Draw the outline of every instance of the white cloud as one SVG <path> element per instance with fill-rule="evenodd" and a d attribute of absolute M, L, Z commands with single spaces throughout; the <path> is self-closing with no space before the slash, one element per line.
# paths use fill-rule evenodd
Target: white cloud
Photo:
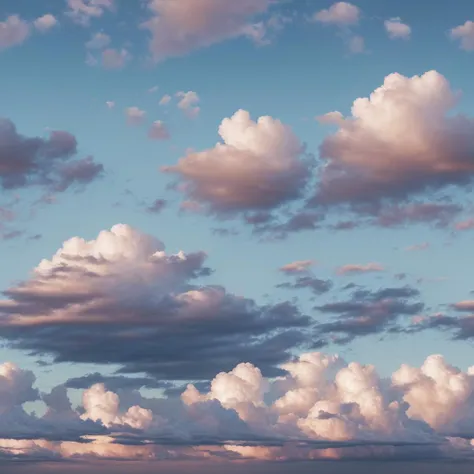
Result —
<path fill-rule="evenodd" d="M 347 2 L 336 2 L 328 9 L 324 9 L 316 13 L 313 17 L 314 21 L 341 26 L 354 25 L 358 23 L 360 19 L 360 9 L 356 6 Z"/>
<path fill-rule="evenodd" d="M 172 99 L 172 97 L 170 95 L 166 94 L 160 99 L 159 104 L 160 105 L 167 105 Z"/>
<path fill-rule="evenodd" d="M 28 37 L 30 33 L 30 27 L 28 23 L 20 18 L 18 15 L 12 15 L 7 17 L 5 21 L 0 22 L 0 51 L 22 44 Z"/>
<path fill-rule="evenodd" d="M 193 91 L 189 91 L 185 92 L 181 91 L 176 93 L 176 97 L 180 99 L 177 105 L 189 118 L 194 118 L 198 116 L 200 111 L 200 107 L 198 106 L 200 99 L 197 93 Z"/>
<path fill-rule="evenodd" d="M 450 30 L 451 39 L 452 38 L 460 41 L 460 47 L 466 51 L 474 51 L 474 21 L 467 21 L 462 25 L 460 25 Z"/>
<path fill-rule="evenodd" d="M 411 34 L 411 27 L 408 25 L 402 22 L 400 18 L 393 18 L 384 22 L 384 26 L 388 35 L 392 39 L 404 39 L 406 40 L 410 38 Z"/>
<path fill-rule="evenodd" d="M 41 32 L 45 32 L 49 30 L 55 26 L 58 25 L 58 20 L 51 14 L 46 14 L 34 20 L 34 25 L 37 30 Z"/>

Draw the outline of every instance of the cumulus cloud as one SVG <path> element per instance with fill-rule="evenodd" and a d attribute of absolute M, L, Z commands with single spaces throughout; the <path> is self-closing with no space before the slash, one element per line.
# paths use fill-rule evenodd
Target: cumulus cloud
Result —
<path fill-rule="evenodd" d="M 94 162 L 91 157 L 73 160 L 71 158 L 77 155 L 77 141 L 73 135 L 65 131 L 51 131 L 48 138 L 32 137 L 26 137 L 19 134 L 14 124 L 9 119 L 0 119 L 0 186 L 6 189 L 10 189 L 31 186 L 42 186 L 54 191 L 63 191 L 74 184 L 86 184 L 92 181 L 102 173 L 103 166 Z"/>
<path fill-rule="evenodd" d="M 189 118 L 194 118 L 198 116 L 200 111 L 200 107 L 198 106 L 200 99 L 197 93 L 193 91 L 184 92 L 180 91 L 176 93 L 176 97 L 180 99 L 177 105 Z"/>
<path fill-rule="evenodd" d="M 81 406 L 76 411 L 72 410 L 65 386 L 58 386 L 42 398 L 48 409 L 43 418 L 36 418 L 22 413 L 22 403 L 37 395 L 14 389 L 14 403 L 0 417 L 0 427 L 5 419 L 19 423 L 35 422 L 35 432 L 18 431 L 9 438 L 0 439 L 0 456 L 8 461 L 8 455 L 31 461 L 43 459 L 146 459 L 152 461 L 177 459 L 236 460 L 255 459 L 271 461 L 330 459 L 421 459 L 428 455 L 432 459 L 468 459 L 472 457 L 472 434 L 465 429 L 473 424 L 474 368 L 462 371 L 450 365 L 439 355 L 429 356 L 419 369 L 404 364 L 387 379 L 380 377 L 374 366 L 345 361 L 340 356 L 309 352 L 281 365 L 282 376 L 271 379 L 265 377 L 257 366 L 243 361 L 228 371 L 217 373 L 206 390 L 190 383 L 179 398 L 146 398 L 137 392 L 112 391 L 99 383 L 83 390 Z M 25 377 L 18 368 L 11 370 L 8 363 L 1 366 L 10 379 Z M 31 375 L 23 386 L 32 388 Z M 0 389 L 4 381 L 0 375 Z"/>
<path fill-rule="evenodd" d="M 474 51 L 474 21 L 467 21 L 462 25 L 460 25 L 451 29 L 450 34 L 452 39 L 460 41 L 460 46 L 463 50 L 468 51 Z"/>
<path fill-rule="evenodd" d="M 212 148 L 199 152 L 190 152 L 175 165 L 164 167 L 162 171 L 178 174 L 182 181 L 182 189 L 188 199 L 204 205 L 209 212 L 221 215 L 243 212 L 270 210 L 275 209 L 284 204 L 301 196 L 310 175 L 311 162 L 304 154 L 304 148 L 288 126 L 269 116 L 260 117 L 255 123 L 247 111 L 239 110 L 230 118 L 224 119 L 219 128 L 219 134 L 223 141 Z"/>
<path fill-rule="evenodd" d="M 54 15 L 50 14 L 46 14 L 40 17 L 39 17 L 34 21 L 34 25 L 37 30 L 43 33 L 50 30 L 51 29 L 57 25 L 58 25 L 58 21 Z"/>
<path fill-rule="evenodd" d="M 396 73 L 387 76 L 382 87 L 377 88 L 369 98 L 359 98 L 353 104 L 351 117 L 338 122 L 339 131 L 324 140 L 320 147 L 320 155 L 326 165 L 321 169 L 319 185 L 311 204 L 322 205 L 372 203 L 393 199 L 403 199 L 429 189 L 436 190 L 452 185 L 464 185 L 471 182 L 474 172 L 474 163 L 472 151 L 474 144 L 474 123 L 471 118 L 461 115 L 453 115 L 451 111 L 457 103 L 458 94 L 452 91 L 447 80 L 436 71 L 430 71 L 422 75 L 409 78 Z"/>
<path fill-rule="evenodd" d="M 101 32 L 98 32 L 93 35 L 92 35 L 90 41 L 86 42 L 85 46 L 90 49 L 102 49 L 109 45 L 111 41 L 111 40 L 110 36 L 106 34 Z"/>
<path fill-rule="evenodd" d="M 160 99 L 159 104 L 160 105 L 167 105 L 172 99 L 172 97 L 170 95 L 166 94 Z"/>
<path fill-rule="evenodd" d="M 252 19 L 266 13 L 272 3 L 268 0 L 244 0 L 237 2 L 232 2 L 217 0 L 205 0 L 198 2 L 191 0 L 183 0 L 179 2 L 172 0 L 149 0 L 148 7 L 152 14 L 151 18 L 142 24 L 142 28 L 148 30 L 151 36 L 149 47 L 152 59 L 157 62 L 173 56 L 182 56 L 193 50 L 210 46 L 216 43 L 233 38 L 244 36 L 255 38 L 256 24 Z M 262 32 L 256 37 L 261 42 Z"/>
<path fill-rule="evenodd" d="M 83 26 L 89 26 L 92 18 L 99 18 L 103 15 L 105 11 L 114 9 L 114 0 L 67 0 L 68 9 L 65 14 L 70 17 L 73 21 Z"/>
<path fill-rule="evenodd" d="M 115 102 L 113 101 L 106 101 L 106 106 L 110 109 L 114 108 L 115 106 Z"/>
<path fill-rule="evenodd" d="M 199 285 L 196 280 L 212 273 L 204 264 L 206 255 L 202 252 L 167 255 L 161 242 L 126 225 L 116 225 L 109 231 L 102 231 L 95 240 L 87 241 L 78 237 L 67 240 L 50 260 L 42 260 L 35 269 L 30 279 L 4 292 L 6 298 L 0 302 L 0 336 L 10 341 L 13 346 L 37 353 L 50 354 L 58 361 L 119 364 L 122 372 L 135 373 L 144 372 L 165 379 L 207 379 L 220 370 L 229 370 L 244 357 L 251 362 L 259 364 L 265 373 L 277 374 L 276 365 L 287 358 L 290 350 L 308 340 L 303 331 L 312 322 L 289 302 L 260 306 L 253 300 L 233 295 L 222 287 Z"/>
<path fill-rule="evenodd" d="M 5 20 L 0 22 L 0 51 L 22 44 L 28 37 L 30 33 L 30 28 L 28 23 L 20 18 L 18 15 L 10 15 Z"/>
<path fill-rule="evenodd" d="M 128 107 L 125 111 L 125 113 L 128 125 L 140 125 L 144 121 L 146 114 L 146 112 L 138 107 L 134 106 L 130 107 Z"/>
<path fill-rule="evenodd" d="M 360 9 L 351 3 L 345 2 L 336 2 L 328 9 L 324 9 L 314 14 L 313 20 L 318 22 L 340 26 L 344 26 L 358 24 L 360 17 Z"/>
<path fill-rule="evenodd" d="M 158 121 L 154 121 L 149 129 L 148 133 L 148 137 L 153 140 L 167 140 L 170 138 L 170 134 L 168 129 L 164 122 L 160 121 L 162 120 L 156 120 Z"/>
<path fill-rule="evenodd" d="M 402 19 L 398 18 L 393 18 L 389 20 L 384 21 L 384 26 L 387 33 L 390 39 L 404 39 L 406 40 L 410 38 L 411 34 L 411 27 L 400 20 Z"/>

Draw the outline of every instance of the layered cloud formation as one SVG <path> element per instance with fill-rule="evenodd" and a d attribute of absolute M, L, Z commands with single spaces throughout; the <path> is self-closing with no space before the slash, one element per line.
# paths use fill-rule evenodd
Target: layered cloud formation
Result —
<path fill-rule="evenodd" d="M 6 299 L 0 301 L 0 336 L 10 341 L 14 347 L 53 355 L 56 361 L 107 363 L 119 364 L 124 372 L 144 372 L 167 379 L 208 379 L 219 370 L 232 368 L 244 357 L 270 373 L 276 374 L 276 365 L 287 359 L 290 350 L 307 339 L 302 329 L 309 326 L 311 320 L 289 302 L 261 306 L 252 300 L 229 293 L 221 286 L 199 284 L 198 279 L 211 275 L 211 270 L 205 266 L 206 255 L 202 252 L 167 255 L 161 242 L 126 225 L 116 225 L 109 231 L 102 231 L 95 240 L 87 241 L 78 237 L 67 240 L 50 260 L 42 260 L 34 270 L 30 279 L 4 292 Z"/>
<path fill-rule="evenodd" d="M 155 460 L 166 459 L 205 459 L 209 461 L 249 459 L 280 461 L 300 459 L 389 459 L 393 457 L 419 459 L 426 457 L 472 459 L 472 434 L 464 430 L 473 420 L 474 368 L 463 371 L 451 366 L 439 355 L 429 356 L 420 368 L 403 365 L 387 379 L 381 378 L 373 366 L 347 362 L 339 357 L 314 352 L 305 353 L 281 366 L 284 375 L 271 379 L 265 378 L 257 367 L 249 363 L 241 363 L 228 372 L 221 372 L 214 377 L 207 391 L 201 392 L 191 383 L 181 395 L 164 398 L 146 398 L 125 388 L 120 390 L 121 396 L 99 383 L 83 390 L 81 407 L 73 410 L 64 385 L 58 386 L 49 394 L 40 395 L 34 385 L 35 379 L 32 373 L 7 363 L 0 366 L 0 452 L 2 457 L 17 456 L 21 459 L 90 459 L 99 458 Z M 27 414 L 22 406 L 26 401 L 39 400 L 40 396 L 48 409 L 42 417 Z"/>

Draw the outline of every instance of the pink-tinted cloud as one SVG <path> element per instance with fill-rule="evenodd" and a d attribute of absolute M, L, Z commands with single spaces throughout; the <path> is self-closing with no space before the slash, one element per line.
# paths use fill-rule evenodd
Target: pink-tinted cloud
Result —
<path fill-rule="evenodd" d="M 474 51 L 474 21 L 467 21 L 463 24 L 451 29 L 450 34 L 452 39 L 460 41 L 460 46 L 463 50 L 468 51 Z"/>
<path fill-rule="evenodd" d="M 107 69 L 122 69 L 128 62 L 131 58 L 131 54 L 127 50 L 123 48 L 119 50 L 111 48 L 103 50 L 101 55 L 102 63 L 103 67 Z"/>
<path fill-rule="evenodd" d="M 397 460 L 423 458 L 470 460 L 473 454 L 472 435 L 467 428 L 473 421 L 474 369 L 461 370 L 448 364 L 441 355 L 430 355 L 419 368 L 404 364 L 386 379 L 381 377 L 374 366 L 347 361 L 336 355 L 307 352 L 280 366 L 284 375 L 276 379 L 266 378 L 258 367 L 248 362 L 241 362 L 229 370 L 216 373 L 206 389 L 190 383 L 179 397 L 149 398 L 123 389 L 115 391 L 98 382 L 83 391 L 79 408 L 72 409 L 67 384 L 55 387 L 50 393 L 39 396 L 34 375 L 8 362 L 0 365 L 0 406 L 2 410 L 0 425 L 4 436 L 0 441 L 0 458 L 8 463 L 8 455 L 24 461 L 75 460 L 75 465 L 101 458 L 103 470 L 108 467 L 107 460 L 146 460 L 149 466 L 158 466 L 157 461 L 206 460 L 209 466 L 222 466 L 222 461 L 237 461 L 241 469 L 245 460 L 284 462 L 300 460 L 374 459 Z M 30 400 L 46 406 L 46 413 L 41 417 L 26 414 L 23 405 Z"/>
<path fill-rule="evenodd" d="M 325 9 L 315 13 L 313 20 L 318 22 L 340 26 L 354 25 L 359 22 L 361 12 L 357 6 L 347 2 L 336 2 L 329 9 Z"/>
<path fill-rule="evenodd" d="M 387 33 L 390 39 L 401 39 L 408 40 L 411 35 L 411 27 L 408 25 L 402 22 L 400 18 L 392 18 L 392 19 L 384 21 L 384 26 Z"/>
<path fill-rule="evenodd" d="M 65 131 L 51 131 L 48 138 L 32 137 L 26 137 L 19 134 L 14 124 L 9 119 L 0 119 L 0 186 L 7 189 L 31 186 L 41 186 L 53 191 L 63 191 L 73 184 L 84 184 L 93 180 L 103 172 L 103 165 L 95 163 L 91 156 L 81 159 L 71 160 L 77 153 L 77 141 L 73 135 Z"/>
<path fill-rule="evenodd" d="M 59 23 L 55 16 L 51 14 L 46 14 L 34 20 L 34 25 L 37 30 L 43 33 L 48 31 L 59 24 Z"/>
<path fill-rule="evenodd" d="M 5 20 L 0 22 L 0 51 L 22 44 L 27 39 L 30 34 L 30 27 L 28 23 L 20 18 L 18 15 L 10 15 Z"/>
<path fill-rule="evenodd" d="M 70 17 L 73 21 L 83 26 L 89 26 L 91 19 L 101 17 L 105 11 L 114 9 L 114 0 L 67 0 L 68 9 L 65 14 Z"/>
<path fill-rule="evenodd" d="M 357 273 L 361 273 L 380 272 L 385 271 L 384 267 L 378 263 L 372 263 L 365 264 L 347 264 L 340 267 L 335 272 L 340 275 L 345 275 Z"/>
<path fill-rule="evenodd" d="M 153 122 L 148 132 L 148 136 L 150 139 L 157 140 L 168 140 L 171 136 L 167 127 L 164 122 L 160 121 L 162 120 L 158 120 Z"/>
<path fill-rule="evenodd" d="M 96 239 L 87 241 L 78 237 L 71 238 L 49 259 L 42 259 L 28 280 L 4 292 L 5 299 L 0 300 L 0 337 L 10 339 L 19 348 L 49 354 L 57 360 L 125 364 L 124 372 L 151 372 L 159 378 L 178 380 L 205 379 L 220 370 L 229 370 L 244 357 L 251 362 L 260 364 L 265 373 L 278 374 L 277 365 L 287 359 L 289 350 L 307 339 L 302 330 L 308 327 L 310 319 L 289 302 L 261 305 L 250 299 L 234 295 L 221 286 L 204 284 L 196 280 L 212 273 L 204 264 L 206 256 L 203 252 L 166 254 L 163 245 L 158 239 L 122 224 L 100 232 Z M 89 334 L 77 345 L 77 331 Z M 182 357 L 181 347 L 186 347 L 186 357 Z M 96 331 L 99 324 L 104 330 Z"/>
<path fill-rule="evenodd" d="M 160 61 L 173 56 L 182 56 L 195 49 L 206 47 L 225 40 L 241 36 L 255 37 L 255 25 L 254 18 L 265 13 L 271 5 L 270 0 L 242 0 L 235 2 L 216 0 L 182 0 L 178 2 L 171 0 L 148 0 L 148 6 L 153 16 L 142 24 L 142 28 L 147 29 L 151 35 L 149 48 L 154 61 Z M 259 33 L 257 39 L 261 39 L 263 33 Z"/>
<path fill-rule="evenodd" d="M 280 268 L 279 270 L 283 272 L 288 274 L 303 273 L 308 271 L 310 267 L 314 265 L 315 264 L 314 260 L 301 260 L 299 261 L 295 261 L 285 265 Z"/>
<path fill-rule="evenodd" d="M 85 44 L 86 48 L 93 49 L 102 49 L 109 45 L 111 41 L 111 40 L 110 36 L 104 33 L 100 32 L 98 32 L 91 36 L 91 39 Z"/>
<path fill-rule="evenodd" d="M 467 230 L 474 229 L 474 218 L 471 218 L 466 220 L 457 222 L 454 227 L 455 227 L 456 230 L 460 230 L 462 231 Z"/>
<path fill-rule="evenodd" d="M 338 122 L 339 130 L 324 140 L 320 148 L 320 156 L 327 163 L 321 170 L 318 190 L 313 200 L 315 204 L 334 204 L 374 201 L 393 198 L 404 198 L 428 189 L 438 189 L 450 185 L 464 185 L 470 182 L 474 175 L 474 159 L 472 152 L 474 145 L 474 122 L 471 118 L 449 113 L 457 103 L 458 94 L 452 91 L 447 80 L 436 71 L 430 71 L 422 75 L 408 78 L 396 73 L 386 77 L 383 86 L 375 90 L 369 98 L 359 98 L 353 104 L 351 117 Z"/>
<path fill-rule="evenodd" d="M 198 116 L 200 111 L 200 107 L 198 106 L 200 99 L 197 93 L 192 91 L 185 92 L 181 91 L 176 93 L 176 97 L 178 97 L 179 101 L 177 105 L 179 109 L 180 109 L 190 118 L 194 118 Z"/>
<path fill-rule="evenodd" d="M 182 181 L 180 188 L 190 200 L 202 203 L 211 213 L 224 214 L 246 211 L 269 210 L 274 209 L 285 203 L 301 196 L 310 173 L 311 163 L 304 155 L 304 148 L 288 126 L 269 116 L 261 117 L 255 123 L 247 111 L 239 110 L 230 118 L 224 119 L 219 128 L 219 134 L 223 141 L 212 148 L 199 152 L 190 152 L 175 165 L 164 167 L 162 171 L 178 174 Z"/>
<path fill-rule="evenodd" d="M 142 124 L 145 119 L 146 115 L 146 112 L 138 107 L 134 106 L 130 107 L 128 107 L 125 111 L 125 113 L 128 125 L 134 126 Z"/>

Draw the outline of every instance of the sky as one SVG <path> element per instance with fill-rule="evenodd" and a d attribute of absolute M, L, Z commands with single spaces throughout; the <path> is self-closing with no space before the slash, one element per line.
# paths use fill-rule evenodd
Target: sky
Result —
<path fill-rule="evenodd" d="M 474 51 L 474 6 L 470 0 L 423 2 L 398 1 L 260 0 L 0 0 L 0 468 L 2 472 L 116 472 L 277 473 L 416 472 L 420 470 L 458 474 L 471 471 L 474 458 L 474 289 L 471 283 L 474 207 L 471 197 L 474 174 L 474 87 L 470 73 Z"/>

